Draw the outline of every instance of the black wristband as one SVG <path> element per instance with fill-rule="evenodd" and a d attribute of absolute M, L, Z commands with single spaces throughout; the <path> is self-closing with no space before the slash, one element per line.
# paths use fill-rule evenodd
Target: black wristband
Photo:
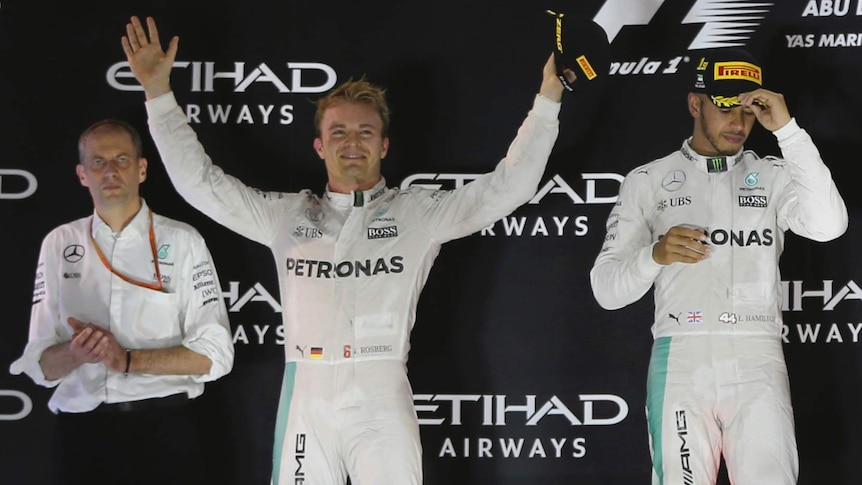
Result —
<path fill-rule="evenodd" d="M 131 350 L 127 348 L 126 351 L 126 363 L 124 373 L 124 377 L 128 377 L 129 372 L 130 368 L 131 358 Z"/>

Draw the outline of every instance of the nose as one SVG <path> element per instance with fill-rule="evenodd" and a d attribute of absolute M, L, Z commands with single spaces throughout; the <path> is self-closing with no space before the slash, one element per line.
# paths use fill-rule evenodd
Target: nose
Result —
<path fill-rule="evenodd" d="M 119 168 L 120 164 L 118 160 L 114 158 L 109 158 L 105 163 L 103 167 L 103 173 L 110 174 L 115 174 L 119 172 Z"/>
<path fill-rule="evenodd" d="M 742 108 L 735 108 L 730 111 L 730 124 L 733 129 L 742 129 L 744 126 L 744 112 Z"/>
<path fill-rule="evenodd" d="M 352 131 L 351 131 L 347 133 L 347 134 L 344 141 L 346 145 L 358 145 L 360 140 L 360 136 L 358 132 Z"/>

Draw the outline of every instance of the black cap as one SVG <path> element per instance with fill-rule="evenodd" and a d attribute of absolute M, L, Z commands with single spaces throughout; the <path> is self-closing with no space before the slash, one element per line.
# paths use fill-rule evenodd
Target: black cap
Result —
<path fill-rule="evenodd" d="M 610 59 L 610 48 L 607 35 L 603 28 L 589 18 L 578 16 L 571 16 L 548 10 L 546 11 L 555 17 L 554 42 L 554 56 L 558 77 L 565 88 L 569 91 L 579 91 L 596 82 L 602 80 L 609 75 Z"/>
<path fill-rule="evenodd" d="M 741 93 L 752 91 L 761 87 L 763 83 L 763 73 L 759 62 L 747 51 L 737 48 L 725 48 L 706 52 L 700 56 L 695 68 L 695 79 L 693 92 L 706 94 L 715 105 L 720 108 L 729 108 L 740 106 L 737 96 Z"/>

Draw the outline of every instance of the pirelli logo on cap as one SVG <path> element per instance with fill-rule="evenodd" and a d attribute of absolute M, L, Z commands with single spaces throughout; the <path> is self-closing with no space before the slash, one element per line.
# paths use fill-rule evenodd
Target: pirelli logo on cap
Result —
<path fill-rule="evenodd" d="M 753 82 L 762 86 L 762 73 L 761 68 L 751 63 L 739 61 L 732 61 L 728 62 L 716 62 L 714 65 L 714 81 L 729 80 L 741 80 Z"/>

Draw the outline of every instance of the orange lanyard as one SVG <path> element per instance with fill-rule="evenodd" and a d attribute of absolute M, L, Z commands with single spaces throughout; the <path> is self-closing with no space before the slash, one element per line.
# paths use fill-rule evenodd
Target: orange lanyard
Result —
<path fill-rule="evenodd" d="M 160 274 L 153 223 L 152 209 L 149 209 L 149 237 L 153 258 L 157 282 L 156 284 L 139 281 L 122 274 L 115 270 L 105 257 L 97 243 L 93 235 L 93 219 L 91 216 L 90 227 L 90 232 L 91 242 L 105 267 L 114 274 L 128 283 L 141 287 L 159 291 L 164 291 Z"/>

